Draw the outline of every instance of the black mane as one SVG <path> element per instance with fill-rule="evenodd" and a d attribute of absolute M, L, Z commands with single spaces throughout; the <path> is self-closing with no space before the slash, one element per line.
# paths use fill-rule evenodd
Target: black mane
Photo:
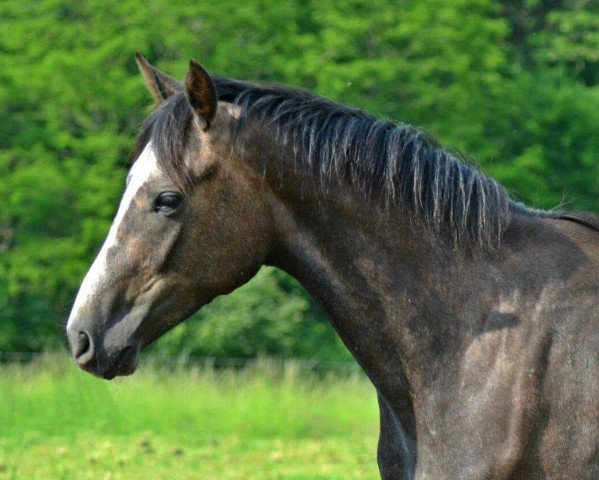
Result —
<path fill-rule="evenodd" d="M 306 173 L 324 183 L 334 177 L 343 176 L 367 194 L 380 195 L 387 205 L 397 205 L 421 219 L 435 231 L 449 235 L 454 242 L 484 246 L 498 243 L 513 208 L 521 212 L 527 209 L 510 201 L 504 188 L 456 153 L 443 149 L 434 139 L 416 127 L 379 119 L 360 110 L 340 105 L 305 91 L 277 86 L 251 84 L 213 76 L 220 100 L 241 107 L 239 130 L 248 122 L 268 128 L 273 132 L 273 142 L 280 146 L 292 147 Z M 181 178 L 183 158 L 193 115 L 184 95 L 181 91 L 161 104 L 146 121 L 138 137 L 138 150 L 150 140 L 163 167 L 174 176 Z"/>

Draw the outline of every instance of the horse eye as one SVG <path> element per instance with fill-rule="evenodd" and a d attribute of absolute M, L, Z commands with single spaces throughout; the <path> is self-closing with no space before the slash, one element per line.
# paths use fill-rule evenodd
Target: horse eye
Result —
<path fill-rule="evenodd" d="M 159 212 L 165 213 L 169 213 L 175 210 L 179 207 L 183 200 L 182 195 L 176 192 L 164 192 L 159 194 L 154 203 L 154 211 Z"/>

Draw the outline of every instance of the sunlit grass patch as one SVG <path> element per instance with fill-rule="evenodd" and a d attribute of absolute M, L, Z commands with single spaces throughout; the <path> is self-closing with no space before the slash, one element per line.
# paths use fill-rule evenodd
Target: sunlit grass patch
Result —
<path fill-rule="evenodd" d="M 146 367 L 133 377 L 113 382 L 99 380 L 81 372 L 64 360 L 44 360 L 27 365 L 0 366 L 0 479 L 197 478 L 295 479 L 342 478 L 376 478 L 375 446 L 378 420 L 374 390 L 360 374 L 311 374 L 289 367 L 280 368 L 266 362 L 241 370 L 215 370 L 211 368 L 181 368 L 169 369 Z"/>
<path fill-rule="evenodd" d="M 78 437 L 72 441 L 61 438 L 49 437 L 28 447 L 3 444 L 3 451 L 0 461 L 0 479 L 141 479 L 267 479 L 378 479 L 373 448 L 375 437 L 351 438 L 328 437 L 323 439 L 260 439 L 231 436 L 200 441 L 189 446 L 171 439 L 147 434 L 107 437 L 100 434 Z"/>

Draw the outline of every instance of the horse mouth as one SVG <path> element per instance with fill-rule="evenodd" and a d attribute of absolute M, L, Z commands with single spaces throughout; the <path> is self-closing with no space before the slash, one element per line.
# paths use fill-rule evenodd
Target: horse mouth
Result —
<path fill-rule="evenodd" d="M 119 353 L 114 359 L 110 367 L 102 372 L 91 372 L 106 380 L 111 380 L 118 376 L 127 376 L 133 374 L 137 368 L 139 360 L 139 354 L 133 346 L 128 346 Z"/>

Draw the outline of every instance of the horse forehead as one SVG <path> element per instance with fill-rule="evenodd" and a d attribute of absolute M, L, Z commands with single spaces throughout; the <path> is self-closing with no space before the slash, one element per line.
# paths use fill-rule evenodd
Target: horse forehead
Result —
<path fill-rule="evenodd" d="M 118 244 L 118 238 L 117 233 L 124 223 L 126 215 L 133 203 L 135 198 L 145 184 L 160 175 L 160 169 L 151 142 L 149 142 L 132 166 L 128 176 L 127 185 L 119 206 L 106 242 L 107 246 L 111 247 Z"/>
<path fill-rule="evenodd" d="M 133 164 L 129 172 L 127 180 L 127 187 L 125 193 L 126 196 L 130 192 L 134 193 L 138 191 L 145 182 L 158 175 L 160 170 L 154 150 L 151 142 L 148 143 L 137 159 Z"/>

